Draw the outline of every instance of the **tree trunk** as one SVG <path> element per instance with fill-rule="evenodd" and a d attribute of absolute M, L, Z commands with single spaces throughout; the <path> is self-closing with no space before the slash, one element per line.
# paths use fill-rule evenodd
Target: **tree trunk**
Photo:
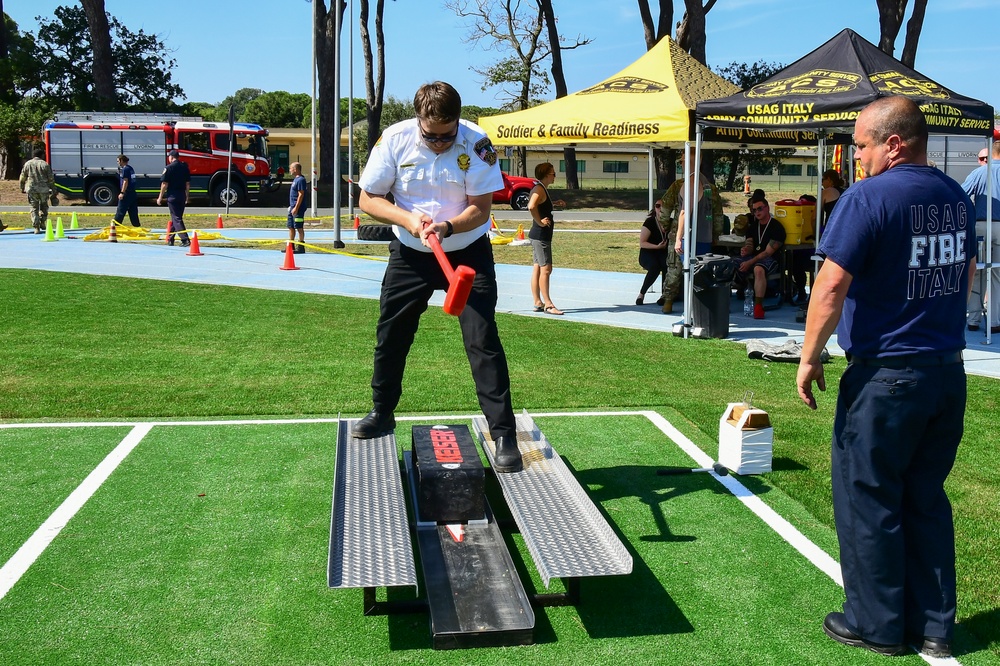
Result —
<path fill-rule="evenodd" d="M 915 69 L 915 60 L 918 43 L 925 15 L 927 0 L 915 0 L 914 7 L 910 20 L 907 23 L 906 36 L 903 50 L 901 60 L 905 65 Z"/>
<path fill-rule="evenodd" d="M 369 9 L 369 0 L 361 0 L 360 13 L 360 24 L 365 63 L 365 77 L 367 112 L 367 141 L 366 152 L 369 156 L 380 135 L 380 128 L 384 97 L 385 66 L 383 20 L 384 0 L 377 0 L 376 7 L 375 23 L 377 62 L 373 63 L 370 34 L 368 29 Z"/>
<path fill-rule="evenodd" d="M 652 17 L 647 0 L 638 0 L 639 8 L 648 52 L 665 36 L 669 35 L 673 19 L 673 5 L 672 0 L 659 0 L 659 17 L 657 25 L 653 25 Z M 675 151 L 671 149 L 654 149 L 653 158 L 657 189 L 664 190 L 675 180 Z"/>
<path fill-rule="evenodd" d="M 551 0 L 538 0 L 546 24 L 552 60 L 552 65 L 551 69 L 556 90 L 556 99 L 564 97 L 568 94 L 561 57 L 561 49 L 559 36 Z M 566 189 L 571 190 L 579 189 L 579 184 L 576 160 L 575 148 L 567 146 L 564 150 L 564 158 L 566 185 Z"/>
<path fill-rule="evenodd" d="M 337 25 L 337 18 L 333 11 L 327 11 L 326 0 L 313 0 L 314 13 L 316 29 L 316 49 L 318 84 L 318 96 L 324 102 L 320 110 L 318 137 L 320 151 L 319 160 L 320 166 L 319 181 L 330 195 L 328 201 L 332 201 L 334 170 L 334 153 L 340 137 L 336 135 L 336 120 L 340 105 L 337 98 L 335 60 L 339 39 L 336 29 Z M 342 18 L 346 8 L 346 2 L 342 0 L 334 0 Z"/>
<path fill-rule="evenodd" d="M 879 48 L 882 52 L 890 56 L 894 54 L 895 42 L 901 26 L 908 0 L 876 0 L 879 14 L 880 33 Z"/>
<path fill-rule="evenodd" d="M 94 92 L 97 98 L 98 110 L 107 111 L 116 109 L 118 103 L 114 78 L 114 62 L 111 46 L 110 29 L 104 0 L 80 0 L 87 18 L 93 54 L 92 76 L 94 87 Z"/>
<path fill-rule="evenodd" d="M 700 0 L 685 0 L 686 11 L 684 20 L 686 24 L 686 44 L 685 48 L 692 57 L 702 64 L 706 65 L 706 52 L 705 15 L 706 9 L 702 5 Z"/>

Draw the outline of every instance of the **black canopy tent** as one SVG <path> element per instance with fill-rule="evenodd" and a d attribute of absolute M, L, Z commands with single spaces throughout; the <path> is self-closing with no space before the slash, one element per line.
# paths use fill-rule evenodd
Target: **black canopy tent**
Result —
<path fill-rule="evenodd" d="M 767 145 L 810 142 L 818 144 L 818 166 L 821 173 L 827 141 L 848 142 L 858 115 L 865 106 L 880 97 L 903 95 L 911 98 L 921 107 L 932 133 L 983 136 L 985 141 L 993 137 L 994 109 L 986 103 L 960 95 L 931 80 L 883 52 L 852 30 L 844 29 L 827 42 L 757 85 L 730 96 L 698 102 L 696 106 L 696 138 L 694 168 L 700 170 L 700 151 L 704 141 Z M 690 327 L 690 260 L 688 252 L 685 257 L 686 294 L 684 327 L 686 335 Z M 686 217 L 696 223 L 686 226 L 687 248 L 696 236 L 697 204 L 695 200 L 695 211 Z M 818 205 L 816 227 L 818 233 L 821 211 Z M 987 268 L 992 260 L 987 249 Z"/>
<path fill-rule="evenodd" d="M 879 97 L 901 95 L 912 98 L 923 110 L 930 130 L 934 133 L 993 136 L 993 108 L 986 103 L 960 95 L 927 78 L 888 55 L 850 29 L 844 29 L 829 41 L 759 84 L 731 96 L 698 102 L 696 109 L 696 121 L 706 128 L 705 139 L 713 140 L 720 134 L 730 140 L 739 139 L 744 143 L 764 143 L 768 134 L 782 135 L 795 130 L 851 133 L 858 114 L 862 108 Z M 745 131 L 746 136 L 737 137 L 731 132 L 719 132 L 725 128 Z"/>

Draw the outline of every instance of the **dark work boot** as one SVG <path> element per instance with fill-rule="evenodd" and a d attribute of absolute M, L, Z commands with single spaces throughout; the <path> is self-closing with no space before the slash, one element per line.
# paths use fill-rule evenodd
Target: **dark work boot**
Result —
<path fill-rule="evenodd" d="M 386 435 L 394 431 L 395 423 L 393 412 L 384 413 L 375 408 L 355 424 L 352 430 L 353 437 L 360 439 L 370 439 Z"/>
<path fill-rule="evenodd" d="M 494 457 L 493 466 L 494 471 L 498 473 L 506 473 L 522 471 L 523 465 L 521 456 L 516 439 L 511 437 L 501 437 L 497 439 Z"/>

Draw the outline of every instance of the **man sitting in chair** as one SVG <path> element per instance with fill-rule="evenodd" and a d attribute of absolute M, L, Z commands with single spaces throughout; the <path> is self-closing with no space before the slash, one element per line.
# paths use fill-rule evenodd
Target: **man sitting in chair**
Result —
<path fill-rule="evenodd" d="M 786 235 L 784 228 L 778 221 L 772 218 L 768 202 L 763 192 L 757 191 L 751 199 L 750 206 L 753 217 L 747 229 L 745 245 L 740 249 L 740 256 L 732 259 L 737 265 L 736 283 L 746 285 L 752 277 L 754 292 L 754 304 L 753 313 L 754 319 L 765 319 L 763 302 L 766 292 L 768 276 L 777 274 L 779 267 L 777 254 L 785 241 Z"/>

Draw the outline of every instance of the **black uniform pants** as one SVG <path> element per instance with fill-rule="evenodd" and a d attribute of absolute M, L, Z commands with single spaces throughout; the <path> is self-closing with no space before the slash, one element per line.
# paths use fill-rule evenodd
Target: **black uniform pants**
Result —
<path fill-rule="evenodd" d="M 393 412 L 400 401 L 405 364 L 423 313 L 434 290 L 448 288 L 447 279 L 433 254 L 406 247 L 394 239 L 390 245 L 390 256 L 383 280 L 380 301 L 380 316 L 377 328 L 372 385 L 374 407 L 383 412 Z M 500 437 L 516 437 L 516 425 L 511 402 L 509 372 L 505 353 L 499 337 L 495 320 L 497 289 L 492 247 L 485 235 L 466 248 L 448 253 L 452 265 L 467 265 L 475 271 L 476 275 L 466 307 L 458 318 L 480 405 L 494 441 Z"/>

